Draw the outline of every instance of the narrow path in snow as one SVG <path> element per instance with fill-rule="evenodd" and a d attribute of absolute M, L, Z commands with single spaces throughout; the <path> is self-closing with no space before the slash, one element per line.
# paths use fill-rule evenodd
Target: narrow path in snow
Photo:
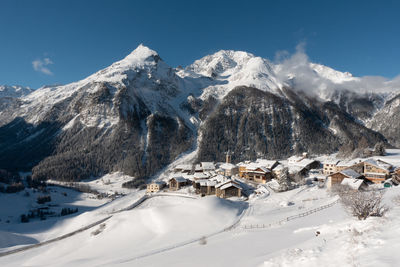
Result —
<path fill-rule="evenodd" d="M 102 223 L 106 221 L 112 217 L 113 216 L 109 216 L 107 217 L 102 219 L 79 229 L 69 233 L 56 238 L 55 238 L 45 241 L 35 244 L 26 246 L 16 249 L 0 253 L 0 257 L 6 256 L 12 254 L 13 254 L 24 251 L 42 246 L 62 240 L 89 229 Z"/>

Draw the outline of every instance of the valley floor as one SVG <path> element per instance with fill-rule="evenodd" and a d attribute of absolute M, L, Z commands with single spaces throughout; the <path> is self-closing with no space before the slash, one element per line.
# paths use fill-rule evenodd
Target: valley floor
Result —
<path fill-rule="evenodd" d="M 7 232 L 3 224 L 1 236 L 16 235 L 26 239 L 23 244 L 29 244 L 34 239 L 40 242 L 70 232 L 99 219 L 112 216 L 104 223 L 60 241 L 0 258 L 0 266 L 339 266 L 394 266 L 400 259 L 396 252 L 400 243 L 399 230 L 400 205 L 395 201 L 400 194 L 400 188 L 387 189 L 385 200 L 392 208 L 385 218 L 370 218 L 365 221 L 359 221 L 349 216 L 338 203 L 309 215 L 288 221 L 280 222 L 290 216 L 303 213 L 336 201 L 337 197 L 329 195 L 325 189 L 321 189 L 316 186 L 304 186 L 297 189 L 282 193 L 273 193 L 251 198 L 248 203 L 221 199 L 212 196 L 201 198 L 190 198 L 176 194 L 166 194 L 150 198 L 133 209 L 123 210 L 143 197 L 142 192 L 135 192 L 94 209 L 78 215 L 51 223 L 38 221 L 31 224 L 11 224 Z M 2 251 L 12 249 L 12 242 L 7 249 L 2 238 Z M 34 227 L 42 223 L 42 228 Z M 266 228 L 253 228 L 262 225 Z"/>
<path fill-rule="evenodd" d="M 58 214 L 63 207 L 78 208 L 78 212 L 65 216 L 50 216 L 45 220 L 33 219 L 28 223 L 20 223 L 20 214 L 37 207 L 36 199 L 43 193 L 30 189 L 14 194 L 0 194 L 0 266 L 308 266 L 397 266 L 400 256 L 397 252 L 400 248 L 400 187 L 385 188 L 384 202 L 391 209 L 383 218 L 371 217 L 362 222 L 346 213 L 336 196 L 315 184 L 306 185 L 286 192 L 276 193 L 265 184 L 258 195 L 251 195 L 247 201 L 236 199 L 227 200 L 211 196 L 201 197 L 189 194 L 186 189 L 173 193 L 163 192 L 146 196 L 144 190 L 128 190 L 118 191 L 122 183 L 130 179 L 120 174 L 113 174 L 97 181 L 86 181 L 100 192 L 118 197 L 113 200 L 108 198 L 98 199 L 91 194 L 77 192 L 70 189 L 57 186 L 48 187 L 48 193 L 52 198 L 50 210 Z M 384 160 L 399 164 L 399 150 L 390 150 Z M 6 255 L 16 249 L 24 250 Z M 189 153 L 182 160 L 192 157 Z M 55 239 L 52 243 L 39 244 Z"/>

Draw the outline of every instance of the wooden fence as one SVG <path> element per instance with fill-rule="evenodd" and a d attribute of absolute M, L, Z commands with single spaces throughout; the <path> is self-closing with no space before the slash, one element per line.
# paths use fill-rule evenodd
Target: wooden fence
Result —
<path fill-rule="evenodd" d="M 290 221 L 307 216 L 328 208 L 333 206 L 339 202 L 339 198 L 333 202 L 304 212 L 294 215 L 287 217 L 286 218 L 276 222 L 265 224 L 246 224 L 241 228 L 246 229 L 260 229 L 269 228 L 275 225 L 280 225 L 286 222 Z"/>

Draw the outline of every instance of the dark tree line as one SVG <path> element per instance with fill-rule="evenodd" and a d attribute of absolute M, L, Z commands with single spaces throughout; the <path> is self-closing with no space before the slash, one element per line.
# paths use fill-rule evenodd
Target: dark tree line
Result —
<path fill-rule="evenodd" d="M 342 110 L 334 103 L 323 103 L 311 97 L 286 88 L 284 92 L 287 98 L 282 98 L 270 93 L 247 87 L 238 87 L 230 92 L 212 114 L 207 119 L 202 129 L 202 139 L 199 152 L 199 160 L 210 161 L 223 161 L 224 153 L 229 150 L 233 152 L 233 161 L 253 160 L 258 157 L 285 158 L 291 155 L 306 152 L 313 154 L 323 154 L 336 152 L 342 144 L 348 142 L 353 144 L 364 137 L 369 144 L 386 141 L 383 136 L 357 123 L 353 117 Z M 328 124 L 338 129 L 336 133 L 329 129 Z"/>

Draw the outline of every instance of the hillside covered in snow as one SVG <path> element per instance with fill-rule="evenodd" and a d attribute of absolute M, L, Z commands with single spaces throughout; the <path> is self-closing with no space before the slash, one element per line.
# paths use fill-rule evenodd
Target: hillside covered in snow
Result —
<path fill-rule="evenodd" d="M 86 179 L 117 171 L 142 179 L 151 177 L 184 153 L 198 151 L 196 160 L 221 160 L 226 150 L 234 151 L 233 161 L 237 162 L 255 158 L 260 155 L 277 158 L 283 158 L 306 151 L 313 154 L 337 152 L 341 146 L 349 144 L 356 146 L 363 136 L 371 147 L 380 142 L 397 146 L 398 134 L 398 124 L 387 124 L 385 117 L 395 118 L 395 100 L 399 93 L 397 80 L 378 80 L 368 77 L 356 77 L 310 61 L 301 51 L 278 62 L 273 62 L 246 52 L 223 50 L 201 58 L 185 68 L 171 68 L 157 52 L 141 44 L 128 56 L 106 68 L 80 81 L 65 85 L 43 87 L 0 106 L 0 137 L 0 168 L 10 171 L 32 171 L 35 179 L 55 179 L 66 181 Z"/>
<path fill-rule="evenodd" d="M 5 266 L 188 266 L 353 266 L 395 266 L 400 259 L 396 251 L 398 243 L 398 219 L 400 215 L 399 200 L 400 191 L 396 188 L 385 189 L 385 203 L 391 210 L 383 217 L 371 217 L 364 221 L 360 221 L 346 213 L 342 205 L 337 201 L 338 197 L 329 193 L 325 188 L 320 188 L 315 184 L 308 184 L 293 190 L 277 194 L 267 186 L 262 194 L 252 195 L 247 202 L 221 199 L 214 196 L 196 197 L 183 192 L 156 194 L 143 201 L 143 195 L 141 191 L 134 192 L 110 202 L 90 198 L 90 194 L 78 194 L 66 189 L 54 187 L 51 194 L 54 202 L 80 208 L 77 214 L 34 221 L 24 224 L 14 221 L 6 222 L 4 216 L 12 211 L 1 205 L 2 216 L 0 223 L 0 265 Z M 21 209 L 21 204 L 25 197 L 22 193 L 14 196 L 12 201 Z M 23 250 L 10 254 L 6 253 L 17 249 Z"/>

